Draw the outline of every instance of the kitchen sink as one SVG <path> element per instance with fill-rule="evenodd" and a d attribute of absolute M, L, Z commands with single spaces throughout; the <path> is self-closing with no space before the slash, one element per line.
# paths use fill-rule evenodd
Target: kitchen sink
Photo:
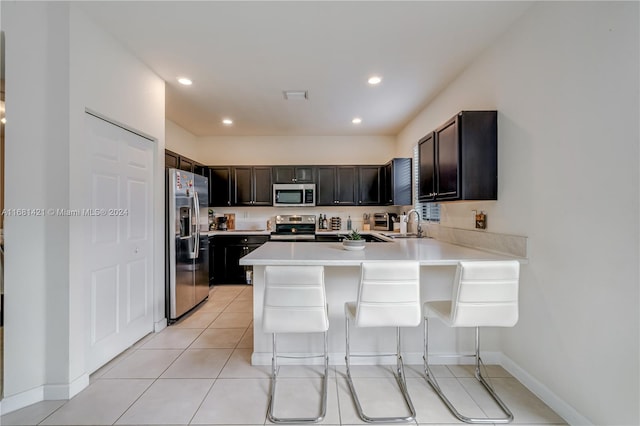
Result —
<path fill-rule="evenodd" d="M 403 234 L 397 233 L 390 233 L 386 234 L 381 234 L 383 235 L 390 238 L 397 239 L 415 238 L 419 238 L 417 234 L 415 233 L 407 233 Z"/>

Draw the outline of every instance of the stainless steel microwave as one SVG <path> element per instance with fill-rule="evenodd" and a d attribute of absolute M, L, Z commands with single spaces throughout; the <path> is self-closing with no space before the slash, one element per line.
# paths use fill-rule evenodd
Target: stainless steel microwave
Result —
<path fill-rule="evenodd" d="M 273 206 L 280 207 L 300 207 L 315 206 L 316 200 L 316 184 L 273 184 Z"/>

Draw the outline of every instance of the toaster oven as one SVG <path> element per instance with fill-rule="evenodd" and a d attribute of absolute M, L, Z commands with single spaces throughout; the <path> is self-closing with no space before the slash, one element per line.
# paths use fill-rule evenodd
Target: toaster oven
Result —
<path fill-rule="evenodd" d="M 397 217 L 397 214 L 393 213 L 374 213 L 373 218 L 373 230 L 393 231 L 393 225 L 394 221 Z"/>

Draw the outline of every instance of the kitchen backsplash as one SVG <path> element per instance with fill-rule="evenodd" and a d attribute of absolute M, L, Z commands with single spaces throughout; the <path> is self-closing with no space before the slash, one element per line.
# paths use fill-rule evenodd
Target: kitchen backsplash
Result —
<path fill-rule="evenodd" d="M 382 212 L 393 212 L 397 213 L 399 208 L 395 207 L 382 207 L 378 206 L 366 207 L 347 206 L 337 207 L 330 206 L 326 207 L 320 206 L 315 207 L 296 208 L 272 207 L 245 207 L 211 208 L 214 212 L 214 216 L 221 216 L 227 213 L 234 213 L 236 229 L 245 230 L 261 230 L 266 229 L 268 219 L 274 225 L 275 215 L 289 215 L 300 214 L 320 216 L 320 214 L 327 215 L 328 220 L 332 217 L 341 217 L 342 230 L 347 230 L 347 219 L 351 216 L 352 226 L 353 229 L 363 230 L 363 215 L 368 213 L 371 217 L 373 213 Z"/>
<path fill-rule="evenodd" d="M 466 229 L 448 227 L 433 223 L 427 223 L 426 228 L 427 236 L 438 240 L 468 247 L 476 248 L 526 258 L 527 256 L 527 247 L 528 241 L 527 237 Z"/>

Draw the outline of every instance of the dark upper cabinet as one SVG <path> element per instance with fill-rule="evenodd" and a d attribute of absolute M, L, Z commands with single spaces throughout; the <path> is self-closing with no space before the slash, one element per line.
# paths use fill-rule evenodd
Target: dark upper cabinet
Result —
<path fill-rule="evenodd" d="M 321 206 L 338 205 L 357 205 L 358 191 L 357 170 L 357 166 L 318 166 L 317 171 L 316 204 Z"/>
<path fill-rule="evenodd" d="M 193 172 L 194 165 L 194 161 L 180 155 L 180 159 L 178 168 L 181 170 L 187 171 L 189 172 Z"/>
<path fill-rule="evenodd" d="M 231 167 L 225 166 L 208 167 L 209 177 L 209 207 L 223 207 L 231 205 Z"/>
<path fill-rule="evenodd" d="M 201 175 L 207 177 L 208 173 L 207 167 L 193 160 L 169 150 L 165 150 L 165 168 L 174 168 L 190 172 Z"/>
<path fill-rule="evenodd" d="M 311 166 L 274 166 L 273 169 L 274 183 L 314 183 L 315 181 L 314 170 L 315 168 Z"/>
<path fill-rule="evenodd" d="M 382 200 L 383 188 L 382 182 L 383 184 L 384 169 L 379 166 L 358 166 L 358 205 L 379 205 L 383 204 Z"/>
<path fill-rule="evenodd" d="M 412 205 L 412 158 L 394 158 L 384 166 L 384 179 L 383 204 L 390 205 Z"/>
<path fill-rule="evenodd" d="M 232 169 L 233 174 L 232 185 L 232 195 L 231 199 L 232 205 L 243 206 L 268 206 L 272 205 L 272 168 L 268 166 L 239 166 Z"/>
<path fill-rule="evenodd" d="M 254 197 L 254 201 L 253 205 L 262 206 L 271 206 L 272 204 L 273 193 L 272 182 L 272 168 L 268 166 L 261 166 L 259 167 L 254 167 L 253 170 Z"/>
<path fill-rule="evenodd" d="M 193 162 L 193 173 L 196 174 L 206 177 L 208 177 L 208 167 L 199 163 L 195 162 Z"/>
<path fill-rule="evenodd" d="M 424 137 L 419 142 L 419 168 L 418 191 L 419 201 L 425 201 L 434 200 L 436 191 L 436 179 L 435 156 L 435 133 L 431 132 Z"/>
<path fill-rule="evenodd" d="M 497 111 L 463 111 L 419 141 L 419 201 L 486 200 L 497 200 Z"/>
<path fill-rule="evenodd" d="M 165 150 L 165 168 L 173 168 L 177 169 L 179 165 L 179 161 L 180 157 L 179 154 L 173 152 L 168 150 Z"/>

